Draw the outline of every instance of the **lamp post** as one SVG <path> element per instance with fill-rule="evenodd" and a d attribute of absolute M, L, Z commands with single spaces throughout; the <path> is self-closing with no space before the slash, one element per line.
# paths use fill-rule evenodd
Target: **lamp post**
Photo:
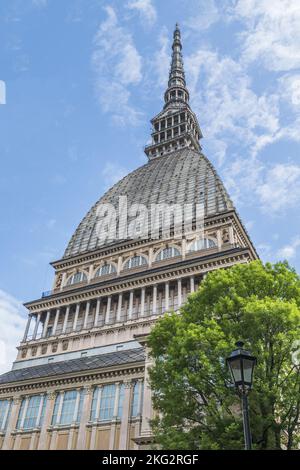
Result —
<path fill-rule="evenodd" d="M 241 398 L 242 403 L 243 421 L 245 444 L 245 450 L 251 450 L 251 435 L 249 418 L 248 395 L 252 387 L 253 381 L 253 373 L 256 362 L 256 358 L 250 354 L 251 353 L 243 348 L 244 344 L 241 340 L 236 343 L 237 348 L 230 355 L 226 360 L 228 366 L 232 377 L 232 379 L 238 394 Z"/>

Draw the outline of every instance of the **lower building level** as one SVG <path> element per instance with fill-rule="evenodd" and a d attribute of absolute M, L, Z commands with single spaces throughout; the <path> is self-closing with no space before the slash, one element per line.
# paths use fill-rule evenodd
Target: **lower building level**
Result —
<path fill-rule="evenodd" d="M 137 347 L 123 351 L 33 367 L 9 372 L 0 378 L 4 381 L 14 381 L 19 384 L 25 376 L 23 390 L 13 394 L 8 398 L 0 400 L 0 449 L 28 450 L 97 449 L 109 450 L 126 449 L 139 449 L 142 441 L 146 442 L 150 435 L 150 420 L 152 415 L 151 392 L 147 384 L 147 362 L 144 349 L 137 342 Z M 67 369 L 68 376 L 63 378 Z"/>

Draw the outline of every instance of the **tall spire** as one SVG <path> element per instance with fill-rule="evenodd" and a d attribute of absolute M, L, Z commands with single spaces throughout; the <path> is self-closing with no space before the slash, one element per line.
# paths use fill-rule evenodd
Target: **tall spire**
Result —
<path fill-rule="evenodd" d="M 172 53 L 172 58 L 170 71 L 169 76 L 168 87 L 165 93 L 165 107 L 171 104 L 171 105 L 177 102 L 177 106 L 181 102 L 188 103 L 189 99 L 189 94 L 186 85 L 184 69 L 182 55 L 182 50 L 181 35 L 178 23 L 176 25 L 173 36 Z"/>
<path fill-rule="evenodd" d="M 168 86 L 164 96 L 165 105 L 162 111 L 150 121 L 153 125 L 152 134 L 152 144 L 145 146 L 145 152 L 149 159 L 160 157 L 184 148 L 190 148 L 196 151 L 201 151 L 199 140 L 203 137 L 196 116 L 192 111 L 189 105 L 189 93 L 186 86 L 182 55 L 181 33 L 177 23 L 175 29 L 173 37 L 171 66 L 169 76 Z"/>

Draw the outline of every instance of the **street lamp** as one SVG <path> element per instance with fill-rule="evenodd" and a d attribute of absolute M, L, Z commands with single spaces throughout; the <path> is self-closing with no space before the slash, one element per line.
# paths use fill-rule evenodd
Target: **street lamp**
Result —
<path fill-rule="evenodd" d="M 256 363 L 256 357 L 252 356 L 249 351 L 243 349 L 244 344 L 241 340 L 236 343 L 237 348 L 230 355 L 226 360 L 228 366 L 232 377 L 233 382 L 242 401 L 243 423 L 244 430 L 245 446 L 245 450 L 251 450 L 251 434 L 249 420 L 248 394 L 252 387 L 254 367 Z"/>

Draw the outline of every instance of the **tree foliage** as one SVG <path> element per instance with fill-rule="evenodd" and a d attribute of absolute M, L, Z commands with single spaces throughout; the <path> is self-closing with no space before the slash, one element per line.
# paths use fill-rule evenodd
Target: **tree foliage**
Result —
<path fill-rule="evenodd" d="M 225 359 L 235 347 L 235 342 L 242 339 L 258 360 L 254 375 L 254 386 L 249 396 L 250 416 L 253 444 L 254 449 L 295 449 L 299 444 L 300 422 L 300 376 L 297 364 L 297 341 L 300 337 L 300 281 L 296 272 L 285 263 L 263 265 L 259 260 L 246 264 L 236 265 L 230 269 L 213 271 L 206 276 L 197 292 L 189 296 L 179 315 L 175 312 L 166 315 L 159 320 L 151 332 L 148 343 L 154 362 L 150 375 L 154 406 L 157 412 L 152 424 L 156 443 L 165 449 L 241 449 L 244 445 L 239 399 L 233 388 L 228 386 L 229 377 Z"/>

